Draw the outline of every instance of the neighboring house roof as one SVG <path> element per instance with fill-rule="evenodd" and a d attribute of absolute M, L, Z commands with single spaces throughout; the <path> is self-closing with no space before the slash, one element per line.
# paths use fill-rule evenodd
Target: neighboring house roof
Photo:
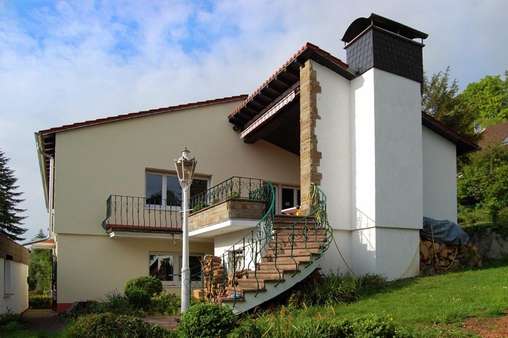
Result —
<path fill-rule="evenodd" d="M 33 240 L 29 242 L 23 244 L 23 246 L 30 249 L 30 250 L 35 249 L 51 249 L 55 247 L 55 243 L 54 239 L 50 238 L 43 238 L 45 239 L 41 239 Z"/>
<path fill-rule="evenodd" d="M 497 124 L 486 128 L 481 134 L 481 139 L 480 137 L 479 143 L 482 148 L 485 148 L 492 145 L 499 145 L 501 144 L 508 145 L 508 121 L 503 123 Z"/>
<path fill-rule="evenodd" d="M 28 250 L 5 235 L 0 232 L 0 258 L 6 259 L 21 263 L 28 265 L 30 260 L 30 258 Z"/>
<path fill-rule="evenodd" d="M 427 113 L 422 112 L 422 124 L 428 128 L 452 142 L 456 144 L 457 150 L 458 155 L 474 151 L 481 149 L 476 143 L 466 137 L 460 135 L 453 129 L 447 126 Z"/>

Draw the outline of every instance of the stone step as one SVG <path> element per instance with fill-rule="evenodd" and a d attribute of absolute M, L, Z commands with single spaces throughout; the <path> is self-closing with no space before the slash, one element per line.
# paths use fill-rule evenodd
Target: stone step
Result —
<path fill-rule="evenodd" d="M 282 257 L 285 256 L 297 256 L 308 255 L 319 254 L 320 252 L 320 247 L 318 246 L 311 248 L 306 248 L 301 246 L 293 245 L 294 246 L 289 245 L 284 247 L 278 246 L 277 253 L 277 255 Z M 273 256 L 275 253 L 275 245 L 272 247 L 267 249 L 265 255 L 268 256 Z"/>
<path fill-rule="evenodd" d="M 252 271 L 247 274 L 247 278 L 252 279 L 262 279 L 265 281 L 279 281 L 283 280 L 283 275 L 282 270 L 279 274 L 275 269 L 273 270 L 260 270 L 256 271 L 256 272 Z"/>
<path fill-rule="evenodd" d="M 297 241 L 292 243 L 289 241 L 278 241 L 277 243 L 277 247 L 279 250 L 282 249 L 290 249 L 293 244 L 293 249 L 319 249 L 324 245 L 324 241 L 317 241 L 319 242 L 311 241 L 306 242 L 302 241 Z M 275 249 L 275 241 L 274 241 L 267 244 L 267 250 L 271 250 Z"/>
<path fill-rule="evenodd" d="M 253 290 L 251 289 L 258 290 L 263 290 L 265 285 L 265 281 L 261 279 L 258 278 L 257 280 L 255 279 L 238 279 L 237 282 L 237 288 L 243 289 L 242 290 L 242 291 L 247 290 Z"/>
<path fill-rule="evenodd" d="M 298 267 L 299 263 L 294 263 L 294 261 L 290 261 L 292 262 L 287 262 L 283 265 L 282 262 L 277 262 L 277 264 L 273 263 L 275 262 L 265 262 L 259 263 L 258 268 L 259 266 L 259 270 L 264 271 L 279 271 L 282 273 L 299 271 Z"/>
<path fill-rule="evenodd" d="M 277 238 L 274 237 L 271 241 L 271 242 L 275 242 L 277 239 L 277 242 L 286 242 L 291 241 L 298 242 L 298 241 L 303 242 L 316 241 L 321 242 L 326 241 L 327 237 L 326 235 L 318 234 L 317 235 L 313 234 L 309 234 L 306 236 L 298 234 L 299 235 L 291 235 L 287 234 L 285 235 L 277 234 Z"/>
<path fill-rule="evenodd" d="M 277 263 L 277 265 L 281 265 L 295 263 L 306 263 L 311 261 L 312 260 L 309 254 L 304 256 L 282 257 L 276 256 L 278 257 L 271 256 L 267 256 L 263 257 L 261 263 L 270 262 Z"/>

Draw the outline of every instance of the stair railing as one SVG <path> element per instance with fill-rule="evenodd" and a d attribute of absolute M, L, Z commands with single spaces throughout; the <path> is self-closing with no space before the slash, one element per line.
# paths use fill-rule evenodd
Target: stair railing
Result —
<path fill-rule="evenodd" d="M 311 208 L 308 216 L 298 219 L 299 228 L 295 222 L 288 227 L 280 229 L 284 235 L 279 234 L 274 228 L 275 210 L 275 189 L 271 183 L 267 182 L 264 186 L 267 206 L 264 215 L 250 233 L 235 243 L 220 256 L 221 265 L 212 265 L 211 271 L 207 271 L 203 268 L 204 284 L 213 284 L 220 289 L 210 293 L 210 288 L 204 287 L 204 298 L 214 302 L 220 303 L 226 300 L 232 301 L 234 307 L 237 301 L 244 296 L 238 286 L 239 280 L 246 279 L 250 282 L 254 281 L 256 285 L 250 285 L 249 289 L 257 295 L 264 287 L 263 283 L 268 278 L 259 276 L 263 273 L 262 263 L 266 262 L 272 264 L 278 276 L 275 280 L 270 278 L 276 285 L 282 282 L 284 278 L 284 271 L 282 266 L 290 264 L 294 265 L 293 277 L 298 273 L 298 266 L 303 263 L 298 260 L 300 254 L 296 250 L 302 251 L 302 247 L 296 249 L 297 242 L 303 242 L 304 253 L 307 248 L 307 244 L 312 243 L 320 245 L 309 249 L 319 251 L 310 255 L 311 259 L 303 264 L 311 264 L 323 254 L 329 247 L 333 239 L 333 232 L 328 221 L 326 206 L 326 195 L 314 184 L 311 189 Z M 219 274 L 214 270 L 221 269 Z"/>

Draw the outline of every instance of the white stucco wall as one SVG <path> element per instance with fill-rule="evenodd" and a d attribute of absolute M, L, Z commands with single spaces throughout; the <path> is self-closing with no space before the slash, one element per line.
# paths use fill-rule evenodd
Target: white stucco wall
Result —
<path fill-rule="evenodd" d="M 123 293 L 126 280 L 149 275 L 149 253 L 171 253 L 177 256 L 181 256 L 181 243 L 180 239 L 163 238 L 159 239 L 137 238 L 109 238 L 105 236 L 59 234 L 57 238 L 57 260 L 58 264 L 57 283 L 57 303 L 70 303 L 78 301 L 95 300 L 102 300 L 107 294 L 115 292 Z M 190 253 L 200 255 L 213 253 L 213 244 L 205 242 L 190 242 Z"/>
<path fill-rule="evenodd" d="M 322 174 L 321 187 L 327 197 L 328 216 L 331 226 L 336 229 L 351 229 L 352 219 L 351 206 L 352 193 L 351 136 L 351 124 L 349 108 L 349 100 L 350 82 L 329 69 L 315 62 L 311 62 L 316 74 L 316 79 L 319 83 L 321 90 L 317 95 L 317 109 L 319 118 L 316 122 L 315 133 L 317 137 L 317 149 L 322 155 L 318 171 Z"/>
<path fill-rule="evenodd" d="M 28 273 L 28 266 L 25 264 L 13 261 L 6 262 L 5 258 L 0 258 L 0 314 L 7 313 L 20 313 L 24 311 L 28 308 L 28 285 L 27 281 Z M 5 264 L 11 264 L 11 287 L 10 292 L 7 293 L 5 282 L 5 276 L 4 274 Z"/>
<path fill-rule="evenodd" d="M 378 69 L 374 69 L 375 97 L 375 110 L 376 168 L 376 224 L 381 225 L 419 229 L 422 225 L 422 134 L 421 111 L 421 92 L 419 83 Z"/>
<path fill-rule="evenodd" d="M 423 126 L 423 215 L 429 217 L 437 219 L 444 219 L 457 222 L 457 192 L 456 188 L 457 180 L 456 151 L 456 145 L 427 128 Z"/>
<path fill-rule="evenodd" d="M 421 104 L 420 84 L 402 77 L 377 69 L 372 69 L 351 81 L 351 110 L 354 134 L 352 147 L 353 179 L 353 210 L 356 215 L 351 248 L 353 268 L 357 274 L 376 273 L 391 279 L 413 276 L 418 272 L 418 254 L 419 232 L 422 224 L 423 206 L 423 183 Z"/>

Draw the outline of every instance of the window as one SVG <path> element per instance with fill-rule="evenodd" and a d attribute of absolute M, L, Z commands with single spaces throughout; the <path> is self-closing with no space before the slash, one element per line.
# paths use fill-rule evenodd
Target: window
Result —
<path fill-rule="evenodd" d="M 8 296 L 13 294 L 13 264 L 12 257 L 8 255 L 7 255 L 5 260 L 4 261 L 4 296 Z"/>
<path fill-rule="evenodd" d="M 176 281 L 175 274 L 176 268 L 175 263 L 175 256 L 171 255 L 149 255 L 149 268 L 150 276 L 155 277 L 164 282 L 169 282 Z"/>
<path fill-rule="evenodd" d="M 300 189 L 289 187 L 282 187 L 281 190 L 281 210 L 300 206 Z"/>
<path fill-rule="evenodd" d="M 169 174 L 168 175 L 146 172 L 146 204 L 151 205 L 181 206 L 181 188 L 177 176 Z M 206 191 L 208 187 L 208 180 L 206 179 L 195 178 L 192 183 L 190 190 L 191 199 L 195 195 Z"/>
<path fill-rule="evenodd" d="M 151 253 L 149 256 L 149 275 L 157 278 L 167 285 L 176 285 L 180 282 L 181 266 L 181 256 L 173 253 Z M 190 255 L 189 260 L 189 265 L 191 280 L 191 282 L 197 282 L 201 281 L 201 261 L 202 255 Z"/>

